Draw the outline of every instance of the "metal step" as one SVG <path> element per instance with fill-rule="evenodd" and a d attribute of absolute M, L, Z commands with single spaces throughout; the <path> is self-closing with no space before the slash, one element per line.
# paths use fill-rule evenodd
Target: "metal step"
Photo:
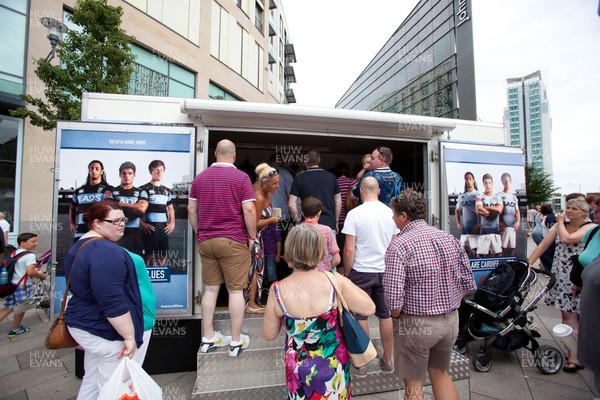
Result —
<path fill-rule="evenodd" d="M 227 400 L 268 398 L 266 399 L 285 398 L 285 381 L 284 358 L 285 331 L 283 327 L 277 339 L 266 342 L 262 336 L 262 315 L 245 317 L 243 333 L 248 334 L 251 339 L 249 348 L 245 350 L 237 357 L 228 357 L 228 346 L 209 353 L 198 353 L 197 379 L 192 394 L 193 399 L 212 399 Z M 367 365 L 367 376 L 362 378 L 353 377 L 351 382 L 353 395 L 360 395 L 396 391 L 402 387 L 401 381 L 393 374 L 385 373 L 380 370 L 377 360 Z M 453 380 L 469 379 L 469 360 L 454 351 L 449 372 Z M 383 354 L 379 335 L 377 318 L 371 317 L 369 321 L 370 333 L 378 354 Z M 228 315 L 224 314 L 215 319 L 214 326 L 224 334 L 230 334 L 230 329 Z"/>

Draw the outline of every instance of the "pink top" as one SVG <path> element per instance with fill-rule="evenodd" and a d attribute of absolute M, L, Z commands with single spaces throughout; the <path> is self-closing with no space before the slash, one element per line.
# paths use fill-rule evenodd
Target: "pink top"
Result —
<path fill-rule="evenodd" d="M 304 221 L 303 224 L 309 224 L 314 226 L 325 236 L 327 248 L 323 260 L 316 266 L 316 270 L 323 271 L 331 271 L 331 255 L 341 252 L 337 244 L 335 236 L 332 230 L 329 226 L 318 224 L 318 221 Z"/>
<path fill-rule="evenodd" d="M 237 169 L 233 164 L 225 163 L 213 163 L 211 166 L 197 175 L 191 185 L 189 199 L 197 201 L 198 217 L 198 231 L 196 241 L 198 243 L 216 237 L 226 237 L 241 243 L 247 243 L 247 234 L 242 207 L 242 203 L 256 200 L 250 179 L 247 174 Z"/>

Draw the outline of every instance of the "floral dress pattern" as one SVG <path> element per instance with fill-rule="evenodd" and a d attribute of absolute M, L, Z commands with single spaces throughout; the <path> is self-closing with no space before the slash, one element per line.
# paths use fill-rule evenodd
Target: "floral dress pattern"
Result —
<path fill-rule="evenodd" d="M 257 231 L 255 241 L 251 251 L 251 265 L 248 277 L 248 284 L 245 293 L 246 305 L 248 305 L 250 298 L 250 293 L 251 283 L 255 273 L 257 276 L 257 294 L 260 300 L 263 286 L 264 266 L 265 257 L 264 256 L 264 250 L 262 238 L 262 233 L 264 226 L 262 229 Z M 271 217 L 273 213 L 272 205 L 270 205 L 264 209 L 261 215 L 261 219 L 266 219 Z"/>
<path fill-rule="evenodd" d="M 350 384 L 350 362 L 345 342 L 343 338 L 341 328 L 338 323 L 338 311 L 335 305 L 335 291 L 332 286 L 330 306 L 324 313 L 318 316 L 307 318 L 297 318 L 288 314 L 279 293 L 278 282 L 274 282 L 274 291 L 278 304 L 283 312 L 282 323 L 286 330 L 285 362 L 287 393 L 287 398 L 295 400 L 344 399 L 352 399 Z"/>
<path fill-rule="evenodd" d="M 570 275 L 572 264 L 570 257 L 581 253 L 584 247 L 584 243 L 570 244 L 562 243 L 557 236 L 555 240 L 556 248 L 551 271 L 556 275 L 556 284 L 548 293 L 546 300 L 546 304 L 554 307 L 562 311 L 575 312 L 579 312 L 579 297 L 573 296 L 572 289 L 572 284 L 570 280 Z"/>

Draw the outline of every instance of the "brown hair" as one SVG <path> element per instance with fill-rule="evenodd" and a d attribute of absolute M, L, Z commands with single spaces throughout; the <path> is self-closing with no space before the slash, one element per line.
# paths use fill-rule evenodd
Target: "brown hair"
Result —
<path fill-rule="evenodd" d="M 301 224 L 293 227 L 288 234 L 285 242 L 284 253 L 284 258 L 292 268 L 306 271 L 313 270 L 317 265 L 325 256 L 326 240 L 322 233 L 316 228 L 307 224 Z"/>
<path fill-rule="evenodd" d="M 110 199 L 106 199 L 93 204 L 90 208 L 89 211 L 83 214 L 83 220 L 90 230 L 92 227 L 93 221 L 97 220 L 101 220 L 105 219 L 112 210 L 123 210 L 119 203 L 114 200 Z"/>
<path fill-rule="evenodd" d="M 391 206 L 395 214 L 399 216 L 402 212 L 406 213 L 411 222 L 419 219 L 425 219 L 426 215 L 426 203 L 424 195 L 420 192 L 410 189 L 405 189 L 396 197 L 391 200 Z"/>
<path fill-rule="evenodd" d="M 312 218 L 316 216 L 322 209 L 322 205 L 321 201 L 317 198 L 312 196 L 304 199 L 301 204 L 301 210 L 305 218 Z"/>

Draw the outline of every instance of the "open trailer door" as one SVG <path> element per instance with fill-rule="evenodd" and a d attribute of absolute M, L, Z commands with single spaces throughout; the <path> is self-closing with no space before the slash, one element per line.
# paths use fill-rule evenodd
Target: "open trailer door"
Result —
<path fill-rule="evenodd" d="M 443 218 L 444 228 L 459 239 L 468 253 L 475 278 L 478 283 L 503 260 L 527 258 L 527 239 L 525 178 L 524 157 L 520 148 L 501 146 L 441 141 L 440 145 L 441 163 L 441 204 L 447 204 Z"/>

